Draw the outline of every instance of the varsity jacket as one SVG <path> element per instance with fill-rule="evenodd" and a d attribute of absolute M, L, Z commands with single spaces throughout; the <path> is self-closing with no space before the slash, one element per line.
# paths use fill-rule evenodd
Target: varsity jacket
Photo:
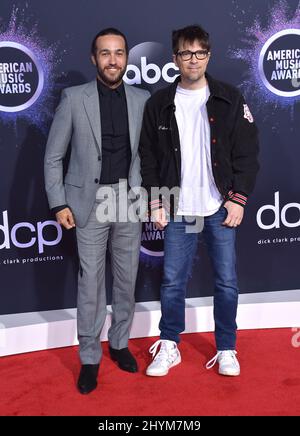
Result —
<path fill-rule="evenodd" d="M 206 74 L 210 95 L 206 105 L 210 127 L 211 147 L 211 162 L 214 181 L 225 202 L 229 200 L 244 207 L 248 197 L 254 187 L 259 166 L 257 158 L 258 154 L 258 131 L 250 111 L 240 91 L 234 86 L 213 79 L 210 75 Z M 177 85 L 180 80 L 180 75 L 171 85 L 158 91 L 150 97 L 146 103 L 143 119 L 139 148 L 141 163 L 142 186 L 147 189 L 149 196 L 152 187 L 166 187 L 170 189 L 181 186 L 181 155 L 179 135 L 175 114 L 176 108 L 174 101 Z M 150 203 L 151 210 L 162 206 L 162 195 L 156 197 L 152 195 Z M 172 208 L 176 205 L 176 198 Z"/>

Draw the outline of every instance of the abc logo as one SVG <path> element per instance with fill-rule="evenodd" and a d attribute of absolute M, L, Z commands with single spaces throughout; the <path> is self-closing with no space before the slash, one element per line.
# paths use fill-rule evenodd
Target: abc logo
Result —
<path fill-rule="evenodd" d="M 172 83 L 178 75 L 178 69 L 173 62 L 166 62 L 166 59 L 170 58 L 170 56 L 167 52 L 162 44 L 154 42 L 146 42 L 137 45 L 130 50 L 129 54 L 127 70 L 124 76 L 124 80 L 127 84 L 134 85 L 152 85 L 151 87 L 155 89 L 164 86 L 165 82 Z"/>

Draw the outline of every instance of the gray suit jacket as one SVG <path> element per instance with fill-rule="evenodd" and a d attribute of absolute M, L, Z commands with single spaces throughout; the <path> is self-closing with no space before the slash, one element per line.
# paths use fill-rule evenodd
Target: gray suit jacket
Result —
<path fill-rule="evenodd" d="M 57 108 L 49 134 L 46 149 L 44 164 L 46 190 L 50 208 L 52 208 L 66 204 L 72 209 L 78 227 L 84 227 L 86 223 L 94 203 L 99 185 L 96 180 L 100 178 L 102 161 L 101 156 L 101 134 L 99 98 L 96 79 L 83 85 L 67 88 L 62 92 L 61 100 Z M 128 180 L 130 187 L 141 185 L 140 166 L 140 159 L 138 153 L 138 148 L 144 105 L 150 94 L 146 91 L 130 86 L 124 83 L 127 103 L 130 140 L 132 154 Z M 65 179 L 63 181 L 63 160 L 67 150 L 71 140 L 71 155 Z"/>

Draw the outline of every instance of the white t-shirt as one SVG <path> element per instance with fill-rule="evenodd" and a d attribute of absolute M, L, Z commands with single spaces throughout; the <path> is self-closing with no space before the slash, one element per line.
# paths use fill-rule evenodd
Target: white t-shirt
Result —
<path fill-rule="evenodd" d="M 175 114 L 179 132 L 181 152 L 181 190 L 180 188 L 178 215 L 208 216 L 213 214 L 219 209 L 222 202 L 222 197 L 215 184 L 212 171 L 210 145 L 210 129 L 206 107 L 206 103 L 210 94 L 208 85 L 198 90 L 191 90 L 183 89 L 178 85 L 176 90 L 175 101 L 176 109 Z"/>

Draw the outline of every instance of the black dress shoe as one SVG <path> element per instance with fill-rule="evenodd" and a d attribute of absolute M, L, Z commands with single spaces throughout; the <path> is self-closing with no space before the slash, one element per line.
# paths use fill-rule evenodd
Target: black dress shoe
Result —
<path fill-rule="evenodd" d="M 77 384 L 78 389 L 81 394 L 87 394 L 94 390 L 97 386 L 97 378 L 99 366 L 99 364 L 86 364 L 81 366 L 81 370 L 79 376 Z"/>
<path fill-rule="evenodd" d="M 120 369 L 124 370 L 125 371 L 133 373 L 138 372 L 138 368 L 136 360 L 130 352 L 128 348 L 125 348 L 118 350 L 109 347 L 110 357 L 111 355 L 112 360 L 117 362 Z"/>

